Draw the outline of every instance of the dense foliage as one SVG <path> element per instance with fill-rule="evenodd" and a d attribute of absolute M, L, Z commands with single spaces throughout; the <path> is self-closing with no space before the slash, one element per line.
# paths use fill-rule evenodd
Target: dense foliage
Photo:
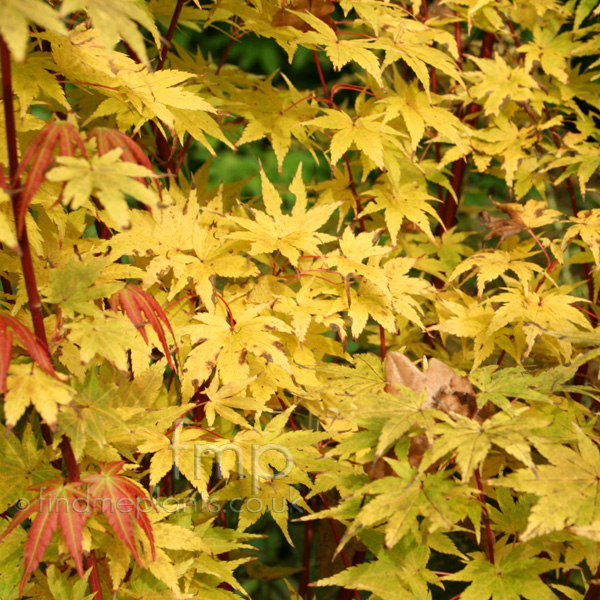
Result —
<path fill-rule="evenodd" d="M 598 392 L 600 224 L 596 172 L 600 164 L 600 11 L 593 0 L 447 0 L 435 3 L 416 0 L 0 0 L 0 54 L 3 93 L 0 114 L 0 513 L 0 598 L 45 600 L 277 598 L 527 600 L 600 598 L 600 457 L 597 429 Z M 259 52 L 260 70 L 249 65 Z"/>

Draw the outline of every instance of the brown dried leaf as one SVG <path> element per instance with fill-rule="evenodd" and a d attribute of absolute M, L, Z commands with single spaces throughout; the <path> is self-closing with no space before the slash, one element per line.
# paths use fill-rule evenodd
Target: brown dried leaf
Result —
<path fill-rule="evenodd" d="M 500 236 L 499 244 L 507 238 L 517 234 L 525 228 L 523 224 L 513 220 L 494 217 L 490 216 L 486 211 L 481 211 L 479 214 L 479 219 L 482 224 L 491 230 L 482 238 L 484 242 L 494 237 Z"/>
<path fill-rule="evenodd" d="M 454 412 L 466 417 L 474 418 L 480 421 L 487 417 L 477 412 L 474 390 L 466 377 L 461 377 L 450 367 L 436 358 L 430 359 L 428 371 L 422 372 L 416 367 L 409 358 L 398 352 L 391 352 L 386 356 L 385 369 L 387 384 L 385 389 L 389 393 L 400 395 L 399 386 L 405 386 L 418 394 L 425 388 L 427 395 L 427 400 L 423 408 L 435 408 L 449 414 Z M 419 435 L 411 438 L 408 457 L 411 467 L 418 466 L 429 446 L 426 435 Z M 385 461 L 379 461 L 373 465 L 364 469 L 372 480 L 394 474 Z M 393 449 L 385 455 L 394 458 Z"/>
<path fill-rule="evenodd" d="M 300 17 L 289 11 L 309 12 L 320 19 L 335 31 L 337 31 L 334 21 L 329 15 L 335 10 L 335 6 L 331 0 L 294 0 L 287 4 L 283 1 L 281 5 L 281 9 L 277 11 L 273 17 L 272 24 L 277 27 L 286 26 L 290 26 L 304 32 L 314 29 L 309 24 Z"/>

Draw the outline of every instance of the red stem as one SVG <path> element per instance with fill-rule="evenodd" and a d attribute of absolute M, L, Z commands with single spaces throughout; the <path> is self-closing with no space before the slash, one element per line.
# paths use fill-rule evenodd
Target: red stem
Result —
<path fill-rule="evenodd" d="M 20 183 L 16 177 L 18 166 L 17 137 L 14 115 L 12 79 L 9 50 L 4 40 L 0 35 L 0 61 L 2 73 L 2 89 L 4 105 L 5 124 L 9 163 L 9 173 L 10 183 L 9 187 L 14 215 L 16 223 L 21 198 Z M 21 233 L 17 227 L 17 240 L 21 250 L 21 261 L 24 279 L 29 301 L 29 307 L 32 317 L 34 332 L 39 342 L 50 358 L 49 347 L 44 326 L 41 301 L 38 291 L 26 226 L 23 226 Z"/>
<path fill-rule="evenodd" d="M 494 553 L 494 543 L 489 518 L 489 514 L 487 508 L 480 475 L 478 467 L 475 471 L 475 477 L 477 486 L 480 492 L 480 499 L 482 506 L 482 510 L 486 533 L 488 547 L 489 559 L 492 564 L 495 564 Z"/>
<path fill-rule="evenodd" d="M 235 326 L 235 320 L 233 316 L 232 312 L 228 304 L 225 300 L 220 294 L 216 294 L 216 297 L 222 301 L 228 313 L 229 320 L 232 330 Z"/>
<path fill-rule="evenodd" d="M 466 171 L 467 163 L 466 159 L 459 159 L 453 164 L 452 171 L 451 185 L 456 197 L 456 202 L 449 191 L 446 195 L 445 200 L 440 209 L 440 215 L 443 225 L 440 225 L 439 232 L 440 236 L 444 228 L 449 229 L 455 224 L 457 211 L 462 185 Z M 489 32 L 485 32 L 483 38 L 480 56 L 482 58 L 490 58 L 492 54 L 495 35 Z M 475 103 L 471 103 L 467 108 L 465 116 L 465 120 L 470 116 L 477 112 L 481 108 Z"/>
<path fill-rule="evenodd" d="M 457 45 L 458 56 L 457 63 L 460 69 L 462 67 L 462 56 L 463 50 L 462 46 L 461 27 L 461 23 L 458 19 L 455 25 L 455 37 Z"/>
<path fill-rule="evenodd" d="M 18 166 L 17 141 L 14 114 L 12 79 L 9 50 L 2 36 L 0 36 L 0 61 L 2 72 L 2 86 L 9 164 L 9 169 L 13 209 L 16 221 L 21 195 L 19 191 L 20 183 L 16 177 Z M 17 230 L 17 239 L 22 252 L 21 261 L 23 272 L 35 334 L 39 342 L 50 357 L 49 348 L 44 326 L 41 301 L 37 287 L 30 246 L 28 240 L 26 224 L 19 235 Z M 69 438 L 64 435 L 59 445 L 70 481 L 80 481 L 79 469 L 70 444 Z M 89 581 L 90 591 L 96 594 L 96 600 L 103 600 L 95 554 L 91 553 L 85 560 L 86 569 L 91 567 L 92 571 Z M 52 445 L 52 435 L 47 425 L 42 424 L 42 434 L 47 445 Z"/>
<path fill-rule="evenodd" d="M 380 334 L 380 339 L 381 355 L 382 361 L 384 361 L 386 357 L 386 348 L 385 333 L 385 329 L 380 324 L 379 328 Z"/>
<path fill-rule="evenodd" d="M 329 102 L 331 102 L 331 98 L 329 90 L 323 74 L 318 55 L 316 50 L 313 50 L 313 54 L 317 68 L 322 87 L 325 93 L 325 96 Z"/>
<path fill-rule="evenodd" d="M 340 537 L 334 519 L 330 518 L 327 520 L 329 520 L 336 543 L 339 547 L 340 541 Z M 350 568 L 350 564 L 343 548 L 340 553 L 342 560 L 346 569 Z M 329 509 L 329 505 L 323 492 L 321 492 L 320 496 L 327 511 Z M 358 592 L 355 588 L 354 593 L 356 600 L 361 600 Z"/>
<path fill-rule="evenodd" d="M 168 52 L 170 49 L 173 36 L 182 10 L 185 0 L 178 0 L 165 38 L 164 43 L 156 70 L 160 70 L 164 65 Z"/>
<path fill-rule="evenodd" d="M 308 600 L 309 595 L 310 573 L 310 560 L 314 530 L 314 521 L 308 521 L 304 523 L 304 538 L 303 561 L 303 568 L 299 588 L 299 596 L 304 599 Z"/>
<path fill-rule="evenodd" d="M 219 75 L 221 69 L 225 63 L 226 59 L 235 40 L 235 39 L 232 35 L 222 57 L 220 62 L 216 71 L 216 75 Z"/>
<path fill-rule="evenodd" d="M 547 261 L 547 270 L 549 270 L 550 269 L 552 265 L 552 261 L 549 256 L 548 253 L 537 236 L 536 235 L 532 230 L 531 228 L 527 228 L 527 230 L 536 242 L 541 249 L 544 254 Z"/>

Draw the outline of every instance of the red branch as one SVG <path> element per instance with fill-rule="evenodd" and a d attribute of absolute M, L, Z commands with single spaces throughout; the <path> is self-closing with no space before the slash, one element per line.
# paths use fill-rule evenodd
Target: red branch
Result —
<path fill-rule="evenodd" d="M 14 114 L 12 79 L 9 50 L 4 40 L 0 35 L 0 62 L 2 73 L 2 90 L 9 161 L 10 189 L 14 214 L 16 223 L 21 195 L 20 190 L 20 182 L 16 177 L 18 169 L 17 137 Z M 17 238 L 21 251 L 21 262 L 34 330 L 37 339 L 50 358 L 50 353 L 44 325 L 41 300 L 38 291 L 26 226 L 19 232 L 17 227 Z M 73 482 L 80 480 L 79 469 L 68 437 L 63 436 L 60 447 L 67 470 L 69 480 Z M 102 600 L 102 594 L 95 555 L 91 553 L 85 560 L 86 569 L 91 567 L 92 571 L 89 581 L 90 591 L 96 594 L 96 600 Z M 47 445 L 52 445 L 52 434 L 45 423 L 41 428 L 44 439 Z"/>

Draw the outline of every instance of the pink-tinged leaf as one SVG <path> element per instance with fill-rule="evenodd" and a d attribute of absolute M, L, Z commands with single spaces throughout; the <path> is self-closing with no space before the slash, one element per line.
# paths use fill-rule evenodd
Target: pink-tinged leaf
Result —
<path fill-rule="evenodd" d="M 76 569 L 80 577 L 84 577 L 84 569 L 82 557 L 82 543 L 83 527 L 90 514 L 85 496 L 77 487 L 81 484 L 77 483 L 64 486 L 60 497 L 67 499 L 67 510 L 64 510 L 65 502 L 61 500 L 58 504 L 58 520 L 63 538 L 71 556 L 74 561 Z M 77 503 L 78 498 L 86 501 L 83 503 Z"/>
<path fill-rule="evenodd" d="M 77 482 L 66 485 L 61 481 L 55 480 L 48 480 L 27 489 L 32 490 L 39 490 L 39 497 L 35 498 L 26 509 L 19 512 L 11 522 L 9 526 L 0 536 L 0 542 L 26 519 L 38 512 L 29 531 L 25 549 L 25 571 L 21 584 L 20 591 L 21 593 L 28 578 L 39 564 L 55 530 L 59 524 L 61 532 L 79 575 L 84 578 L 84 570 L 82 556 L 82 542 L 83 526 L 90 514 L 88 499 L 80 489 L 81 483 Z M 78 504 L 79 499 L 84 502 Z"/>
<path fill-rule="evenodd" d="M 19 595 L 22 595 L 24 587 L 29 577 L 37 567 L 47 547 L 58 524 L 58 514 L 53 505 L 52 497 L 48 497 L 35 502 L 40 505 L 36 508 L 41 509 L 30 528 L 25 546 L 24 559 L 25 571 L 19 589 Z"/>
<path fill-rule="evenodd" d="M 73 125 L 64 121 L 56 121 L 45 125 L 38 133 L 29 146 L 22 158 L 16 173 L 13 185 L 22 177 L 28 165 L 31 166 L 22 192 L 20 196 L 16 214 L 16 223 L 18 234 L 22 232 L 28 208 L 33 197 L 43 182 L 45 175 L 53 160 L 53 153 L 58 141 L 60 156 L 74 156 L 76 146 L 85 157 L 86 150 L 77 130 Z"/>
<path fill-rule="evenodd" d="M 152 559 L 155 560 L 155 548 L 152 528 L 149 520 L 143 509 L 149 505 L 140 502 L 138 499 L 142 498 L 149 502 L 151 502 L 144 490 L 133 481 L 123 476 L 118 474 L 126 461 L 118 461 L 107 465 L 100 473 L 84 476 L 83 481 L 90 484 L 89 490 L 94 506 L 98 506 L 98 502 L 109 523 L 117 535 L 125 544 L 138 564 L 142 567 L 133 530 L 133 521 L 137 522 L 146 535 L 150 543 Z"/>
<path fill-rule="evenodd" d="M 57 376 L 50 359 L 43 345 L 39 343 L 32 332 L 12 315 L 0 314 L 0 392 L 5 392 L 6 378 L 12 352 L 13 340 L 12 330 L 33 360 L 45 371 L 49 374 L 55 376 Z"/>
<path fill-rule="evenodd" d="M 36 501 L 31 503 L 26 509 L 19 510 L 17 514 L 12 520 L 10 524 L 4 532 L 0 536 L 0 543 L 18 526 L 25 520 L 31 516 L 31 515 L 40 510 L 39 502 Z"/>
<path fill-rule="evenodd" d="M 104 127 L 95 127 L 88 133 L 88 140 L 92 139 L 96 139 L 97 143 L 97 152 L 100 157 L 111 150 L 118 148 L 122 150 L 121 158 L 122 160 L 143 166 L 151 171 L 154 171 L 154 167 L 147 156 L 139 145 L 135 142 L 126 134 L 115 129 Z M 162 201 L 162 191 L 160 185 L 158 189 L 160 197 Z M 137 181 L 144 182 L 143 178 L 135 178 Z"/>
<path fill-rule="evenodd" d="M 123 151 L 121 157 L 123 160 L 141 165 L 152 171 L 154 170 L 151 162 L 142 149 L 126 134 L 120 131 L 114 129 L 102 127 L 95 127 L 88 133 L 88 140 L 95 138 L 97 141 L 97 154 L 101 156 L 113 149 L 119 148 Z"/>
<path fill-rule="evenodd" d="M 176 371 L 166 339 L 165 332 L 161 320 L 168 329 L 174 340 L 176 350 L 177 352 L 177 346 L 174 333 L 171 327 L 170 323 L 163 310 L 156 300 L 146 292 L 133 285 L 128 285 L 123 289 L 116 293 L 111 300 L 111 308 L 116 311 L 120 308 L 129 318 L 138 329 L 145 342 L 148 343 L 147 335 L 145 331 L 145 325 L 150 324 L 158 336 L 161 343 L 168 362 L 172 369 Z"/>

